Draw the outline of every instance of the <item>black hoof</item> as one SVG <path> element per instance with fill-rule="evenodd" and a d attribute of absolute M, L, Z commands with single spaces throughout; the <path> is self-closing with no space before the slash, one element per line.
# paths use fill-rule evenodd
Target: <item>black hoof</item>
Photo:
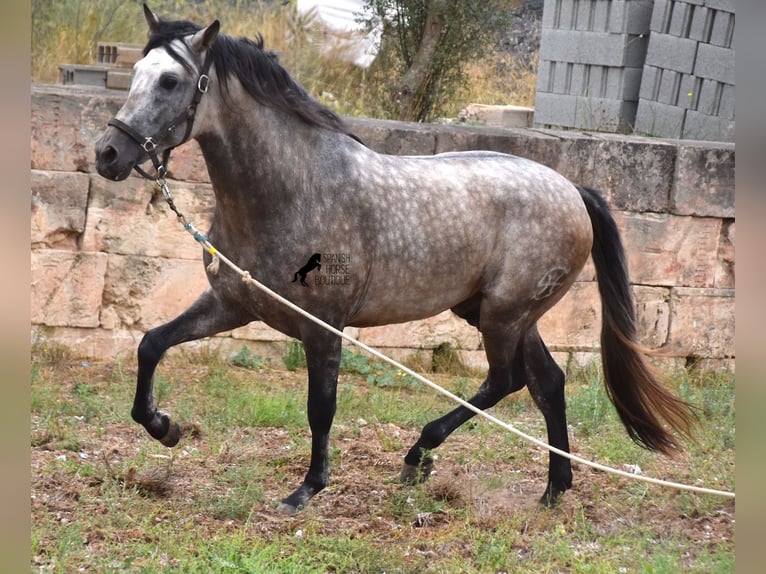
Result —
<path fill-rule="evenodd" d="M 298 507 L 292 505 L 284 501 L 282 501 L 276 508 L 278 512 L 282 513 L 289 516 L 293 516 L 297 514 L 297 513 L 304 508 L 302 506 Z"/>
<path fill-rule="evenodd" d="M 177 445 L 182 435 L 181 426 L 180 428 L 179 424 L 169 420 L 169 427 L 167 432 L 162 438 L 158 439 L 164 446 L 169 447 L 173 447 Z"/>
<path fill-rule="evenodd" d="M 433 462 L 425 462 L 418 465 L 412 465 L 404 462 L 400 477 L 400 481 L 404 484 L 412 485 L 425 482 L 430 476 L 433 471 Z"/>
<path fill-rule="evenodd" d="M 539 502 L 540 504 L 548 508 L 553 508 L 558 505 L 563 497 L 564 492 L 571 487 L 567 486 L 562 488 L 551 483 L 550 482 Z"/>

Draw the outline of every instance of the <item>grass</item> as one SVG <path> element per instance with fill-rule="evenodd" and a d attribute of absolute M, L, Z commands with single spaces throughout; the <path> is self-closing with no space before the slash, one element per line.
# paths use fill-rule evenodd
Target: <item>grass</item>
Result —
<path fill-rule="evenodd" d="M 35 572 L 370 572 L 646 572 L 732 572 L 734 567 L 734 502 L 635 483 L 576 466 L 574 487 L 554 510 L 543 509 L 534 502 L 545 485 L 547 455 L 479 420 L 463 426 L 435 453 L 437 474 L 424 484 L 404 487 L 397 482 L 401 459 L 425 423 L 453 407 L 427 389 L 410 384 L 380 385 L 366 380 L 372 359 L 347 356 L 339 387 L 337 417 L 331 439 L 332 484 L 294 518 L 276 513 L 276 502 L 298 484 L 307 466 L 310 447 L 305 411 L 305 370 L 288 371 L 241 350 L 232 358 L 171 353 L 159 367 L 160 407 L 194 427 L 174 450 L 162 447 L 129 419 L 136 365 L 129 363 L 88 363 L 55 349 L 36 349 L 32 370 L 32 495 L 31 569 Z M 566 390 L 572 447 L 581 455 L 614 465 L 638 464 L 646 475 L 722 489 L 734 489 L 734 376 L 725 372 L 674 372 L 673 385 L 681 395 L 702 406 L 703 420 L 687 452 L 671 460 L 648 453 L 630 443 L 603 394 L 598 367 L 572 371 Z M 524 390 L 495 407 L 492 413 L 544 438 L 543 420 Z M 481 381 L 476 377 L 439 372 L 432 377 L 450 390 L 469 395 Z"/>

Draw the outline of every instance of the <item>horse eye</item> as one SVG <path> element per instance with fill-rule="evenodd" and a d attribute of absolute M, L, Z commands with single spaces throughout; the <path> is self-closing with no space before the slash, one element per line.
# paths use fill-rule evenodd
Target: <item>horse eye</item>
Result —
<path fill-rule="evenodd" d="M 178 83 L 178 79 L 175 75 L 165 74 L 160 77 L 160 85 L 163 89 L 170 90 L 174 89 Z"/>

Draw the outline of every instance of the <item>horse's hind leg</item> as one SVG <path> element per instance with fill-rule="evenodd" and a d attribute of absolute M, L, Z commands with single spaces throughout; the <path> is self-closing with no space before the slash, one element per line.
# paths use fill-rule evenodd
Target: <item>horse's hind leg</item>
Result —
<path fill-rule="evenodd" d="M 521 345 L 519 356 L 523 363 L 527 387 L 535 403 L 542 412 L 546 422 L 548 441 L 550 445 L 568 453 L 569 446 L 565 408 L 565 397 L 564 393 L 565 375 L 556 363 L 541 338 L 535 326 L 526 333 Z M 554 505 L 561 494 L 572 486 L 572 472 L 570 460 L 554 453 L 550 453 L 548 484 L 540 502 L 548 507 Z"/>
<path fill-rule="evenodd" d="M 180 438 L 181 432 L 179 425 L 171 420 L 169 416 L 156 408 L 153 392 L 153 378 L 156 367 L 166 350 L 175 345 L 209 336 L 247 324 L 252 319 L 238 309 L 226 306 L 215 294 L 212 290 L 208 289 L 184 312 L 175 319 L 146 333 L 138 348 L 138 368 L 136 393 L 131 414 L 134 420 L 143 425 L 151 436 L 169 447 L 174 446 Z"/>
<path fill-rule="evenodd" d="M 518 324 L 511 328 L 498 330 L 497 334 L 485 331 L 483 337 L 489 365 L 487 377 L 477 392 L 468 402 L 474 406 L 483 410 L 491 407 L 507 395 L 524 387 L 524 372 L 516 367 L 513 360 L 518 344 Z M 474 412 L 461 405 L 444 416 L 429 423 L 424 427 L 418 440 L 410 449 L 405 457 L 401 478 L 401 482 L 410 483 L 426 479 L 430 473 L 434 461 L 426 453 L 443 443 L 450 434 L 465 422 L 474 416 Z"/>

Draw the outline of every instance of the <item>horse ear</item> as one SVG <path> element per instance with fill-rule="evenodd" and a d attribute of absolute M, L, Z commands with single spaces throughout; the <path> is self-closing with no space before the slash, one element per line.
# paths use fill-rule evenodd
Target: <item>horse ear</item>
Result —
<path fill-rule="evenodd" d="M 199 52 L 206 50 L 212 46 L 220 30 L 220 22 L 216 19 L 212 24 L 194 34 L 189 45 L 194 51 Z"/>
<path fill-rule="evenodd" d="M 155 32 L 159 28 L 160 24 L 160 17 L 151 10 L 145 2 L 143 6 L 144 15 L 150 30 L 150 32 Z"/>

